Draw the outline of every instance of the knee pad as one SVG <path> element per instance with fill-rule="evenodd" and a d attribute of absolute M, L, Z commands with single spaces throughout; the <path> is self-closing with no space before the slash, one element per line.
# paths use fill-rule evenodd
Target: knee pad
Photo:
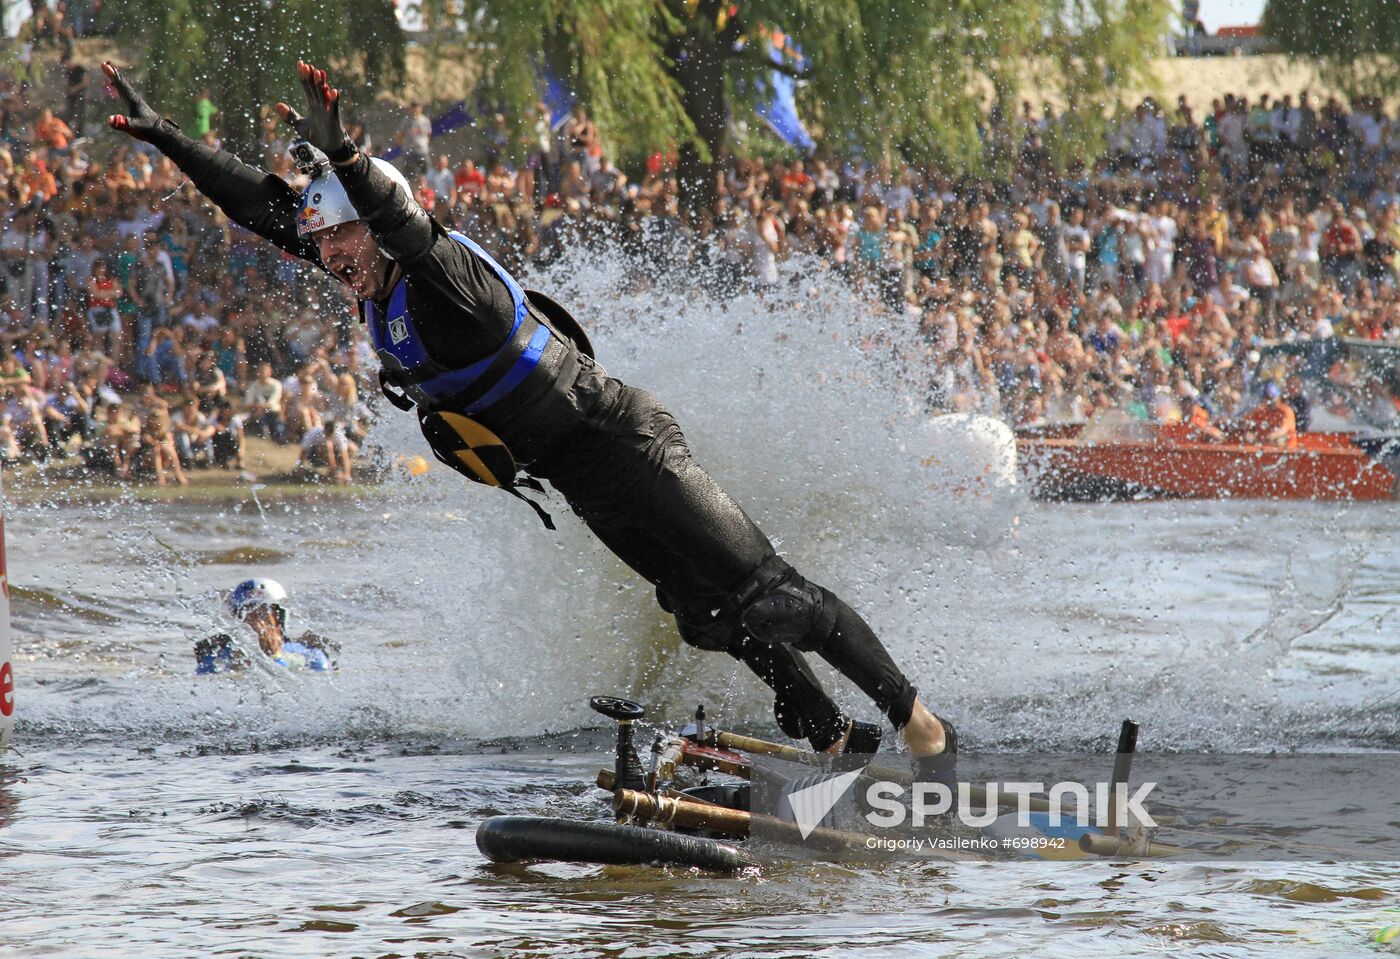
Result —
<path fill-rule="evenodd" d="M 772 561 L 764 563 L 736 597 L 742 603 L 739 622 L 752 638 L 762 643 L 790 645 L 802 651 L 815 651 L 821 649 L 834 626 L 837 608 L 827 600 L 828 595 L 823 588 L 807 581 L 790 566 L 775 557 Z"/>
<path fill-rule="evenodd" d="M 742 614 L 741 623 L 749 634 L 759 642 L 790 645 L 807 652 L 822 645 L 817 635 L 825 607 L 821 590 L 795 574 L 793 579 L 770 588 L 748 605 Z"/>

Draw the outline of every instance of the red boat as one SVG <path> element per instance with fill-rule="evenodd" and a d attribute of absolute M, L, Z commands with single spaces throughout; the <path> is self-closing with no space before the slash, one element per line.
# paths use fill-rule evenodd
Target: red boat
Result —
<path fill-rule="evenodd" d="M 1341 500 L 1382 500 L 1396 497 L 1396 475 L 1355 441 L 1355 433 L 1299 433 L 1297 446 L 1288 448 L 1231 441 L 1200 442 L 1181 424 L 1137 424 L 1143 428 L 1130 439 L 1083 439 L 1084 425 L 1018 432 L 1018 454 L 1036 495 L 1056 499 L 1187 498 L 1194 499 L 1235 498 Z"/>
<path fill-rule="evenodd" d="M 1243 433 L 1226 431 L 1222 439 L 1211 439 L 1181 423 L 1139 423 L 1117 413 L 1085 423 L 1018 430 L 1017 443 L 1021 468 L 1037 497 L 1082 500 L 1160 498 L 1244 498 L 1318 500 L 1384 500 L 1396 498 L 1400 455 L 1395 383 L 1400 383 L 1400 348 L 1336 339 L 1265 347 L 1255 365 L 1255 385 L 1291 379 L 1307 399 L 1296 440 L 1286 446 L 1248 442 Z"/>

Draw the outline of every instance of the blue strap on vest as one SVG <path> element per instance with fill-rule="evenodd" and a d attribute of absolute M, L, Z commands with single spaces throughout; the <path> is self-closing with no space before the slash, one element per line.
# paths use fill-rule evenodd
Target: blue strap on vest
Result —
<path fill-rule="evenodd" d="M 372 302 L 362 302 L 372 344 L 381 361 L 380 382 L 386 397 L 395 405 L 406 410 L 417 406 L 424 433 L 437 458 L 472 478 L 484 481 L 473 468 L 462 469 L 454 458 L 457 446 L 444 450 L 433 440 L 437 434 L 433 419 L 442 420 L 439 408 L 445 407 L 469 417 L 493 406 L 526 381 L 537 367 L 552 335 L 549 326 L 531 316 L 527 295 L 513 277 L 473 240 L 453 231 L 447 235 L 484 261 L 509 289 L 514 305 L 514 322 L 503 344 L 494 353 L 462 369 L 450 369 L 430 357 L 407 307 L 406 281 L 402 280 L 392 290 L 385 312 Z M 507 470 L 493 474 L 492 485 L 498 485 L 532 507 L 547 529 L 555 528 L 547 511 L 520 492 L 521 485 L 543 493 L 543 487 L 534 478 L 515 479 L 515 462 L 502 444 Z"/>
<path fill-rule="evenodd" d="M 500 401 L 524 381 L 538 364 L 551 336 L 549 328 L 539 323 L 523 347 L 515 341 L 530 313 L 525 291 L 484 249 L 463 234 L 452 232 L 448 236 L 482 259 L 500 278 L 511 294 L 515 313 L 513 326 L 504 343 L 496 352 L 464 368 L 454 370 L 445 368 L 429 356 L 407 307 L 405 282 L 401 279 L 391 293 L 387 309 L 382 312 L 374 302 L 365 302 L 364 307 L 372 344 L 388 371 L 389 382 L 414 395 L 415 402 L 420 396 L 430 402 L 443 402 L 458 396 L 476 384 L 485 373 L 513 350 L 518 351 L 513 362 L 486 392 L 460 410 L 469 415 L 479 413 Z"/>
<path fill-rule="evenodd" d="M 464 246 L 487 263 L 507 287 L 511 295 L 515 310 L 515 321 L 518 326 L 527 312 L 525 291 L 505 269 L 483 248 L 464 234 L 456 231 L 449 231 L 448 235 L 454 240 Z"/>
<path fill-rule="evenodd" d="M 525 349 L 505 376 L 501 379 L 482 397 L 464 408 L 465 414 L 472 415 L 488 408 L 506 396 L 528 376 L 538 363 L 550 338 L 550 330 L 541 324 L 536 330 Z M 517 320 L 517 329 L 521 321 Z"/>

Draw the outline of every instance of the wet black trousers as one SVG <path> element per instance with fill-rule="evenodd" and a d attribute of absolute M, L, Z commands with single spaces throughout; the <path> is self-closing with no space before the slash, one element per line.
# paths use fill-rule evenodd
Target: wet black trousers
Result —
<path fill-rule="evenodd" d="M 551 483 L 606 546 L 655 587 L 662 607 L 676 616 L 683 638 L 694 646 L 728 653 L 745 664 L 775 692 L 775 712 L 786 733 L 822 749 L 839 740 L 846 722 L 801 654 L 817 653 L 868 695 L 898 729 L 908 723 L 916 693 L 867 623 L 833 593 L 808 582 L 778 558 L 765 534 L 695 461 L 674 418 L 647 392 L 629 387 L 590 364 L 581 371 L 572 390 L 548 411 L 558 440 L 528 468 L 530 473 Z M 746 603 L 775 585 L 795 584 L 816 600 L 810 628 L 789 643 L 757 642 L 740 622 Z"/>

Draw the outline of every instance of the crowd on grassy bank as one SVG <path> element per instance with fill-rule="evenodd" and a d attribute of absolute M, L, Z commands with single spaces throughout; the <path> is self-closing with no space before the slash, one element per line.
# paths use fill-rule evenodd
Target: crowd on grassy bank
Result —
<path fill-rule="evenodd" d="M 1220 420 L 1241 415 L 1249 404 L 1250 353 L 1265 341 L 1345 335 L 1395 342 L 1400 336 L 1400 122 L 1376 102 L 1317 102 L 1305 92 L 1251 103 L 1226 95 L 1203 117 L 1147 101 L 1108 124 L 1108 151 L 1096 159 L 1065 155 L 1065 132 L 1052 109 L 987 114 L 982 133 L 990 176 L 819 152 L 807 160 L 731 157 L 717 171 L 717 203 L 695 213 L 682 205 L 673 156 L 653 155 L 629 177 L 606 156 L 605 138 L 580 107 L 556 126 L 543 110 L 524 141 L 509 134 L 503 117 L 487 124 L 476 156 L 451 155 L 436 148 L 425 109 L 412 105 L 395 129 L 353 132 L 372 153 L 395 147 L 420 203 L 444 224 L 466 232 L 521 275 L 581 247 L 629 258 L 637 284 L 683 275 L 722 298 L 742 289 L 780 298 L 795 279 L 828 272 L 885 319 L 892 338 L 918 350 L 917 378 L 932 410 L 985 410 L 1019 425 L 1077 420 L 1111 407 L 1143 420 L 1172 420 L 1199 409 Z M 67 109 L 44 109 L 17 75 L 0 76 L 0 187 L 7 198 L 0 233 L 0 457 L 80 457 L 93 468 L 179 481 L 191 466 L 240 466 L 242 435 L 253 433 L 301 446 L 306 463 L 346 481 L 368 419 L 358 395 L 372 386 L 374 364 L 349 303 L 328 279 L 227 221 L 163 158 L 104 131 L 101 76 L 70 58 L 63 68 Z M 258 164 L 296 182 L 283 129 L 269 116 Z M 218 108 L 203 97 L 196 135 L 218 142 Z"/>
<path fill-rule="evenodd" d="M 680 259 L 719 296 L 747 286 L 779 296 L 786 285 L 819 270 L 841 278 L 874 309 L 886 311 L 896 341 L 920 343 L 920 369 L 932 408 L 986 411 L 1020 425 L 1081 420 L 1102 409 L 1118 409 L 1139 420 L 1242 416 L 1264 385 L 1250 382 L 1254 351 L 1265 342 L 1346 336 L 1400 343 L 1400 121 L 1377 102 L 1320 102 L 1304 91 L 1251 103 L 1227 94 L 1199 119 L 1182 100 L 1170 111 L 1148 99 L 1108 125 L 1106 153 L 1056 164 L 1065 133 L 1053 109 L 987 116 L 983 131 L 987 165 L 1001 176 L 962 176 L 945 169 L 817 154 L 810 160 L 733 158 L 721 169 L 716 206 L 691 216 L 681 206 L 671 161 L 654 155 L 639 180 L 631 183 L 605 156 L 585 116 L 576 111 L 524 179 L 492 160 L 487 173 L 440 156 L 417 183 L 442 218 L 478 238 L 515 266 L 554 259 L 574 245 L 616 244 L 636 258 L 640 271 L 662 275 Z M 1368 384 L 1379 396 L 1365 412 L 1374 427 L 1394 427 L 1400 383 Z M 1291 397 L 1298 392 L 1286 369 L 1270 373 Z"/>
<path fill-rule="evenodd" d="M 107 132 L 101 122 L 106 95 L 94 69 L 68 60 L 72 46 L 62 47 L 60 70 L 68 94 L 62 111 L 39 105 L 34 70 L 0 73 L 0 187 L 6 199 L 0 239 L 0 460 L 73 461 L 119 478 L 147 474 L 160 483 L 186 483 L 186 470 L 213 467 L 243 472 L 246 435 L 299 446 L 305 472 L 348 483 L 370 413 L 359 397 L 370 358 L 352 333 L 353 315 L 333 282 L 274 254 L 203 200 L 168 161 Z"/>

